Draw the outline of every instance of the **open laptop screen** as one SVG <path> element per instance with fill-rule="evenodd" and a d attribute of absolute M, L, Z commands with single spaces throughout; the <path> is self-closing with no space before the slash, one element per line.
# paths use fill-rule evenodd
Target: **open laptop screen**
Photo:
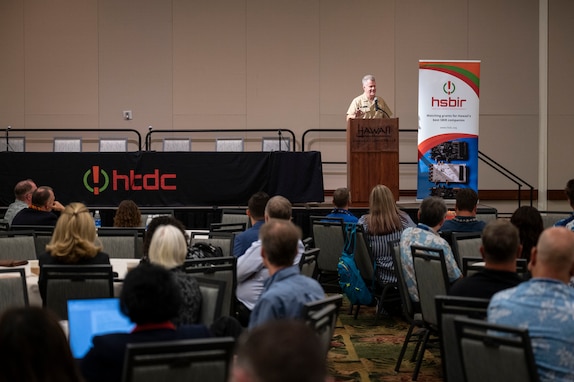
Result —
<path fill-rule="evenodd" d="M 92 345 L 92 338 L 96 335 L 121 332 L 126 333 L 131 331 L 135 326 L 120 310 L 119 305 L 119 299 L 115 298 L 105 298 L 101 299 L 68 300 L 68 315 L 69 341 L 73 356 L 77 359 L 83 358 Z"/>

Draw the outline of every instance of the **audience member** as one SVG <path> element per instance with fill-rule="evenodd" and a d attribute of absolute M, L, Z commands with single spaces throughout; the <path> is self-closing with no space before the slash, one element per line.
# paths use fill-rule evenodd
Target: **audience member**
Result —
<path fill-rule="evenodd" d="M 569 204 L 572 209 L 574 209 L 574 179 L 570 179 L 567 183 L 565 189 L 565 193 Z M 562 219 L 555 223 L 555 226 L 563 226 L 569 229 L 574 231 L 574 212 L 569 218 Z"/>
<path fill-rule="evenodd" d="M 264 284 L 269 277 L 269 272 L 265 265 L 261 256 L 261 248 L 262 244 L 261 240 L 256 240 L 249 248 L 244 255 L 238 258 L 237 265 L 237 283 L 236 296 L 238 300 L 237 309 L 237 317 L 243 326 L 247 326 L 249 321 L 249 316 L 264 288 Z M 291 220 L 292 206 L 289 200 L 281 196 L 274 196 L 268 202 L 265 208 L 265 222 L 274 219 Z M 300 239 L 298 243 L 297 254 L 293 264 L 298 264 L 305 249 L 303 244 Z"/>
<path fill-rule="evenodd" d="M 406 283 L 411 297 L 414 302 L 418 302 L 419 300 L 417 287 L 412 258 L 411 246 L 416 245 L 428 247 L 435 249 L 443 250 L 447 268 L 448 276 L 451 283 L 463 276 L 457 264 L 451 249 L 446 240 L 442 238 L 438 235 L 438 231 L 444 222 L 447 210 L 444 200 L 438 197 L 427 197 L 422 202 L 418 212 L 419 224 L 415 227 L 406 228 L 402 233 L 400 242 L 401 262 Z"/>
<path fill-rule="evenodd" d="M 9 205 L 4 215 L 4 221 L 8 223 L 8 224 L 12 224 L 12 221 L 16 214 L 23 209 L 28 207 L 31 203 L 32 196 L 33 192 L 38 188 L 32 179 L 28 179 L 18 182 L 14 188 L 15 201 Z"/>
<path fill-rule="evenodd" d="M 455 282 L 450 289 L 449 294 L 457 296 L 481 298 L 490 299 L 496 292 L 516 286 L 524 280 L 516 273 L 516 258 L 520 257 L 521 249 L 518 230 L 511 222 L 503 220 L 493 220 L 486 225 L 482 234 L 482 244 L 480 251 L 485 263 L 485 268 L 476 273 Z"/>
<path fill-rule="evenodd" d="M 448 232 L 479 232 L 483 230 L 486 224 L 484 221 L 478 220 L 476 216 L 477 212 L 478 195 L 472 188 L 463 188 L 458 191 L 456 195 L 455 206 L 455 216 L 451 219 L 445 221 L 439 231 Z"/>
<path fill-rule="evenodd" d="M 186 228 L 183 223 L 171 215 L 162 215 L 154 217 L 148 225 L 143 239 L 143 243 L 142 247 L 143 255 L 142 261 L 145 262 L 148 260 L 149 249 L 151 242 L 153 234 L 158 227 L 162 225 L 170 225 L 174 226 L 180 230 L 184 236 L 184 237 L 188 246 L 189 241 L 189 237 L 186 231 Z"/>
<path fill-rule="evenodd" d="M 520 241 L 522 248 L 520 257 L 529 261 L 532 248 L 536 246 L 539 237 L 544 229 L 543 222 L 540 212 L 535 207 L 529 206 L 522 206 L 515 210 L 515 211 L 511 217 L 510 222 L 517 227 L 519 231 Z"/>
<path fill-rule="evenodd" d="M 349 190 L 345 187 L 341 187 L 336 189 L 333 194 L 333 204 L 335 208 L 327 215 L 327 217 L 334 218 L 342 218 L 345 223 L 358 223 L 358 218 L 349 211 L 350 201 L 351 203 L 351 198 Z"/>
<path fill-rule="evenodd" d="M 141 264 L 126 274 L 120 297 L 120 306 L 122 311 L 136 326 L 131 333 L 114 333 L 93 337 L 92 346 L 80 364 L 82 373 L 88 382 L 103 381 L 112 382 L 121 380 L 126 346 L 130 343 L 139 343 L 210 337 L 212 333 L 204 325 L 183 325 L 177 328 L 171 321 L 177 316 L 180 309 L 181 299 L 181 294 L 172 274 L 162 267 L 151 264 Z"/>
<path fill-rule="evenodd" d="M 60 212 L 64 210 L 64 206 L 59 202 L 55 200 L 55 196 L 52 188 L 47 186 L 39 186 L 33 193 L 31 199 L 31 203 L 28 208 L 23 209 L 15 215 L 12 221 L 12 225 L 32 225 L 55 226 L 59 216 L 52 211 Z"/>
<path fill-rule="evenodd" d="M 4 312 L 0 319 L 0 382 L 28 381 L 35 382 L 79 382 L 83 381 L 73 357 L 66 337 L 57 319 L 51 311 L 36 307 L 11 308 Z"/>
<path fill-rule="evenodd" d="M 246 333 L 239 339 L 236 350 L 237 355 L 231 373 L 230 382 L 320 382 L 328 380 L 326 372 L 326 358 L 322 352 L 318 336 L 300 320 L 276 320 L 262 325 Z"/>
<path fill-rule="evenodd" d="M 248 215 L 251 222 L 251 227 L 236 236 L 234 242 L 233 254 L 236 258 L 242 256 L 251 245 L 254 242 L 258 240 L 258 235 L 260 227 L 264 224 L 264 217 L 265 207 L 270 197 L 263 191 L 253 194 L 248 201 L 248 207 L 245 213 Z"/>
<path fill-rule="evenodd" d="M 493 296 L 488 307 L 488 321 L 498 324 L 526 328 L 529 332 L 540 381 L 572 381 L 574 374 L 574 298 L 574 289 L 567 285 L 574 272 L 574 234 L 570 230 L 563 227 L 552 227 L 543 232 L 532 252 L 529 267 L 533 278 L 513 288 L 502 291 Z"/>
<path fill-rule="evenodd" d="M 66 206 L 56 224 L 51 240 L 46 246 L 46 252 L 38 256 L 40 271 L 38 284 L 41 296 L 45 298 L 46 281 L 42 267 L 48 264 L 59 264 L 64 265 L 75 264 L 79 265 L 98 264 L 110 264 L 108 254 L 102 252 L 102 246 L 96 244 L 96 230 L 93 219 L 87 207 L 81 203 L 72 203 Z"/>
<path fill-rule="evenodd" d="M 406 227 L 414 227 L 415 225 L 411 218 L 407 214 L 396 207 L 394 197 L 391 191 L 387 186 L 381 185 L 377 185 L 371 191 L 369 198 L 369 214 L 361 216 L 358 222 L 363 228 L 367 236 L 376 265 L 376 279 L 380 286 L 397 282 L 393 264 L 392 249 L 389 243 L 400 240 L 402 232 Z"/>
<path fill-rule="evenodd" d="M 113 220 L 113 226 L 116 227 L 128 227 L 126 228 L 141 227 L 142 225 L 141 216 L 141 212 L 139 208 L 136 203 L 131 200 L 123 200 L 119 205 Z"/>
<path fill-rule="evenodd" d="M 293 264 L 298 251 L 301 233 L 300 229 L 288 220 L 276 219 L 271 219 L 264 224 L 260 231 L 261 249 L 261 255 L 264 265 L 268 269 L 269 279 L 265 282 L 264 289 L 256 303 L 250 316 L 249 325 L 250 329 L 272 320 L 287 318 L 299 318 L 304 304 L 324 298 L 324 292 L 320 284 L 315 280 L 299 273 L 299 267 Z"/>
<path fill-rule="evenodd" d="M 172 225 L 161 225 L 154 231 L 149 250 L 149 259 L 151 263 L 160 265 L 171 271 L 180 290 L 182 295 L 182 303 L 178 314 L 173 321 L 176 325 L 197 323 L 200 315 L 202 301 L 202 297 L 198 282 L 194 276 L 185 272 L 182 267 L 186 258 L 187 250 L 187 246 L 185 238 L 181 231 L 176 227 Z"/>

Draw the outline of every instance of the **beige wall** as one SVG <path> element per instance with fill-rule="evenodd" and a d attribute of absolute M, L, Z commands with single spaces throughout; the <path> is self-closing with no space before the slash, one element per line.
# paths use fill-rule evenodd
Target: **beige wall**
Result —
<path fill-rule="evenodd" d="M 351 99 L 361 92 L 360 78 L 368 72 L 377 76 L 379 96 L 384 98 L 400 121 L 401 129 L 417 128 L 418 59 L 481 59 L 480 149 L 536 187 L 538 182 L 538 0 L 377 0 L 302 0 L 280 1 L 258 0 L 218 0 L 206 2 L 179 0 L 1 0 L 0 9 L 0 128 L 136 128 L 145 136 L 150 125 L 156 129 L 279 128 L 294 130 L 299 140 L 306 128 L 345 128 L 344 114 Z M 571 70 L 574 54 L 572 43 L 574 4 L 571 0 L 549 0 L 549 120 L 548 189 L 560 189 L 572 174 L 564 173 L 563 159 L 571 157 L 573 115 L 569 94 L 574 82 Z M 307 139 L 311 149 L 321 150 L 325 161 L 345 161 L 344 135 L 321 133 Z M 514 185 L 492 170 L 480 164 L 479 189 L 515 189 Z M 344 165 L 325 165 L 325 189 L 332 189 L 346 182 Z M 401 161 L 416 161 L 416 134 L 401 135 Z M 50 136 L 28 133 L 27 150 L 51 150 Z M 401 166 L 401 189 L 416 189 L 416 166 Z M 97 150 L 96 140 L 100 133 L 85 138 L 86 150 Z M 194 149 L 212 149 L 213 142 L 207 140 L 194 143 Z M 248 151 L 260 147 L 252 136 L 245 135 Z M 133 121 L 122 120 L 122 110 L 133 110 Z"/>

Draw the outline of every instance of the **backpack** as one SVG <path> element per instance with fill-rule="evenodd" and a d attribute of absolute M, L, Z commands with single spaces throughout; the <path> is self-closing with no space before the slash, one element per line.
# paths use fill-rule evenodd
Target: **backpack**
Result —
<path fill-rule="evenodd" d="M 355 224 L 347 224 L 345 227 L 346 237 L 345 246 L 344 248 L 338 264 L 339 283 L 343 292 L 350 301 L 352 305 L 366 305 L 370 304 L 372 300 L 372 296 L 363 279 L 358 269 L 354 259 L 354 255 L 356 246 L 356 230 L 357 228 Z"/>
<path fill-rule="evenodd" d="M 187 259 L 199 259 L 217 257 L 223 257 L 223 253 L 221 247 L 213 245 L 208 243 L 202 242 L 198 242 L 189 247 L 187 255 Z"/>

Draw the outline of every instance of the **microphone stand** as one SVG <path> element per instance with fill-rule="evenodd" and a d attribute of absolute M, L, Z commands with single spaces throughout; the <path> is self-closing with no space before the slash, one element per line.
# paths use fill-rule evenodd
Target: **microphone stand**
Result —
<path fill-rule="evenodd" d="M 279 148 L 278 152 L 282 152 L 282 143 L 283 141 L 282 136 L 282 132 L 280 128 L 278 131 Z"/>
<path fill-rule="evenodd" d="M 9 131 L 11 128 L 11 126 L 8 126 L 6 129 L 5 139 L 6 141 L 6 152 L 10 151 L 9 148 Z"/>
<path fill-rule="evenodd" d="M 390 117 L 387 112 L 383 109 L 379 107 L 378 103 L 378 99 L 376 99 L 375 102 L 375 110 L 383 113 L 383 117 L 390 118 Z"/>

